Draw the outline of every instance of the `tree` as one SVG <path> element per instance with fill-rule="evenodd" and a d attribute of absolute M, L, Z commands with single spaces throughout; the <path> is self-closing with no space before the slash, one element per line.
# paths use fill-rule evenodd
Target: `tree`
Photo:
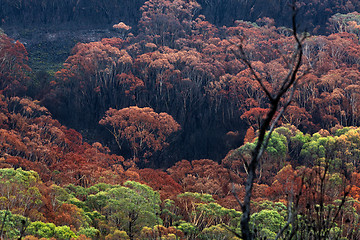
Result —
<path fill-rule="evenodd" d="M 207 240 L 205 239 L 220 240 L 236 240 L 240 239 L 236 237 L 230 232 L 220 224 L 216 225 L 213 225 L 207 228 L 204 228 L 200 234 L 199 238 L 202 239 Z"/>
<path fill-rule="evenodd" d="M 222 176 L 227 175 L 227 169 L 223 167 L 217 163 L 211 160 L 207 159 L 203 159 L 201 160 L 193 160 L 191 163 L 185 160 L 177 163 L 172 167 L 167 170 L 172 178 L 179 183 L 182 187 L 184 191 L 189 192 L 199 192 L 211 194 L 215 196 L 220 196 L 222 197 L 228 194 L 229 188 L 228 190 L 229 179 Z"/>
<path fill-rule="evenodd" d="M 77 237 L 75 233 L 71 230 L 69 226 L 63 225 L 65 226 L 59 226 L 55 228 L 54 233 L 55 238 L 61 240 L 70 240 L 71 238 L 75 238 Z"/>
<path fill-rule="evenodd" d="M 46 223 L 39 221 L 34 222 L 30 223 L 26 230 L 27 235 L 32 235 L 41 238 L 50 238 L 54 236 L 55 232 L 55 228 L 56 228 L 55 224 L 51 223 Z"/>
<path fill-rule="evenodd" d="M 338 13 L 334 15 L 329 18 L 330 27 L 333 33 L 334 32 L 341 32 L 339 33 L 346 32 L 353 32 L 359 34 L 359 28 L 358 24 L 360 23 L 360 14 L 357 12 L 354 12 L 345 14 Z"/>
<path fill-rule="evenodd" d="M 10 38 L 4 33 L 0 31 L 0 87 L 0 91 L 10 95 L 17 94 L 22 94 L 25 92 L 27 84 L 29 77 L 25 74 L 31 70 L 27 64 L 28 58 L 28 54 L 23 44 L 18 41 L 17 40 L 14 44 L 14 40 Z"/>
<path fill-rule="evenodd" d="M 125 231 L 115 230 L 114 233 L 110 234 L 108 234 L 105 238 L 105 240 L 128 240 L 130 239 L 128 235 Z"/>
<path fill-rule="evenodd" d="M 141 178 L 145 183 L 151 187 L 156 191 L 159 191 L 160 195 L 162 199 L 167 198 L 169 198 L 177 195 L 182 192 L 182 189 L 180 185 L 176 182 L 174 180 L 170 175 L 165 172 L 160 170 L 156 170 L 148 168 L 146 168 L 138 171 Z"/>
<path fill-rule="evenodd" d="M 289 105 L 292 99 L 295 89 L 300 78 L 299 76 L 303 53 L 303 49 L 302 45 L 305 38 L 299 38 L 297 30 L 295 5 L 293 5 L 293 14 L 292 18 L 293 30 L 293 36 L 296 46 L 290 57 L 285 55 L 285 63 L 288 69 L 287 73 L 284 78 L 280 81 L 278 86 L 274 89 L 269 88 L 265 83 L 265 79 L 256 72 L 253 64 L 249 58 L 248 58 L 243 44 L 238 44 L 238 52 L 235 52 L 238 58 L 242 60 L 247 66 L 263 91 L 269 102 L 270 106 L 266 116 L 260 125 L 258 140 L 254 149 L 251 155 L 251 159 L 249 163 L 246 167 L 248 173 L 245 185 L 245 196 L 243 202 L 238 198 L 235 192 L 234 193 L 243 212 L 241 220 L 241 237 L 245 240 L 253 239 L 253 235 L 249 227 L 251 209 L 250 208 L 250 202 L 257 168 L 263 154 L 266 149 L 273 131 L 278 121 Z"/>
<path fill-rule="evenodd" d="M 142 108 L 135 106 L 124 109 L 118 110 L 110 108 L 106 113 L 105 117 L 99 122 L 102 125 L 109 126 L 109 130 L 113 135 L 120 149 L 122 146 L 122 140 L 128 141 L 132 151 L 134 161 L 136 161 L 140 158 L 145 160 L 155 152 L 160 150 L 169 143 L 166 142 L 167 137 L 174 132 L 179 131 L 180 126 L 171 116 L 166 113 L 155 113 L 153 109 L 148 107 Z"/>
<path fill-rule="evenodd" d="M 156 44 L 167 45 L 173 45 L 175 40 L 179 38 L 179 37 L 183 37 L 189 34 L 191 27 L 191 23 L 196 12 L 200 9 L 200 5 L 196 1 L 190 0 L 191 1 L 176 0 L 178 1 L 170 0 L 147 0 L 141 8 L 142 13 L 142 17 L 139 22 L 139 26 L 142 32 L 149 36 L 151 36 Z"/>
<path fill-rule="evenodd" d="M 195 192 L 186 192 L 177 196 L 180 206 L 180 207 L 183 212 L 184 219 L 178 222 L 178 228 L 184 232 L 188 239 L 197 239 L 199 233 L 205 229 L 215 225 L 223 224 L 232 229 L 236 228 L 239 220 L 241 216 L 241 212 L 223 207 L 215 202 L 213 198 L 210 194 L 206 194 Z"/>
<path fill-rule="evenodd" d="M 51 95 L 49 94 L 47 99 L 49 108 L 54 112 L 61 111 L 62 107 L 66 111 L 82 112 L 83 114 L 79 117 L 84 125 L 91 119 L 100 119 L 100 116 L 111 106 L 119 103 L 115 101 L 123 98 L 117 96 L 123 92 L 123 80 L 117 76 L 122 73 L 128 73 L 131 69 L 133 62 L 132 58 L 125 49 L 121 49 L 124 41 L 116 37 L 111 39 L 104 39 L 100 42 L 80 43 L 75 46 L 72 51 L 72 55 L 68 58 L 64 64 L 64 68 L 56 73 L 57 80 L 54 86 L 54 90 Z M 54 97 L 60 101 L 56 107 L 53 103 Z"/>
<path fill-rule="evenodd" d="M 42 204 L 42 196 L 40 192 L 39 188 L 42 183 L 40 179 L 38 174 L 34 171 L 25 171 L 20 168 L 15 170 L 11 168 L 0 169 L 0 208 L 7 210 L 26 216 L 32 217 L 30 213 L 39 210 Z"/>
<path fill-rule="evenodd" d="M 264 183 L 265 179 L 267 182 L 272 180 L 271 173 L 276 172 L 282 168 L 284 164 L 286 156 L 288 152 L 287 146 L 288 144 L 284 135 L 278 133 L 276 128 L 272 135 L 269 139 L 267 146 L 262 157 L 258 167 L 257 174 L 258 183 Z M 246 163 L 244 164 L 249 164 L 250 158 L 251 160 L 251 155 L 254 149 L 257 144 L 258 139 L 257 138 L 251 143 L 246 143 L 242 146 L 234 150 L 230 157 L 235 158 L 238 154 Z"/>
<path fill-rule="evenodd" d="M 91 238 L 91 239 L 95 239 L 100 236 L 100 231 L 97 229 L 93 227 L 90 227 L 86 228 L 80 228 L 80 229 L 77 233 L 77 235 L 86 235 L 84 236 Z"/>
<path fill-rule="evenodd" d="M 125 39 L 126 35 L 129 30 L 131 30 L 131 27 L 122 22 L 118 22 L 120 23 L 113 25 L 113 27 L 115 30 L 116 28 L 119 33 L 120 33 L 120 37 L 123 39 Z"/>
<path fill-rule="evenodd" d="M 173 227 L 169 227 L 167 228 L 161 225 L 157 225 L 152 228 L 146 227 L 144 227 L 141 231 L 141 239 L 146 240 L 153 240 L 158 239 L 169 240 L 182 239 L 184 238 L 184 234 L 179 230 Z"/>
<path fill-rule="evenodd" d="M 289 165 L 283 168 L 275 177 L 271 186 L 267 191 L 269 199 L 277 199 L 280 201 L 287 201 L 288 207 L 288 220 L 285 226 L 278 231 L 277 238 L 295 239 L 339 239 L 340 236 L 355 239 L 350 235 L 356 236 L 357 232 L 342 231 L 339 229 L 352 229 L 356 228 L 356 224 L 353 220 L 353 214 L 350 206 L 355 203 L 349 197 L 353 189 L 356 196 L 356 187 L 351 186 L 356 183 L 356 179 L 352 184 L 350 178 L 350 174 L 354 167 L 350 159 L 359 155 L 352 151 L 358 141 L 357 133 L 355 129 L 345 128 L 341 128 L 333 132 L 338 136 L 331 136 L 330 133 L 323 130 L 316 133 L 311 137 L 298 133 L 293 137 L 290 138 L 292 142 L 289 146 L 299 145 L 295 147 L 302 150 L 295 149 L 298 153 L 293 154 L 296 160 L 299 156 L 305 160 L 305 165 L 311 166 L 294 169 Z"/>
<path fill-rule="evenodd" d="M 256 238 L 257 239 L 275 239 L 277 234 L 282 227 L 285 226 L 286 222 L 283 216 L 281 216 L 278 212 L 274 210 L 264 209 L 259 212 L 255 213 L 251 216 L 251 222 L 252 228 L 257 230 Z"/>
<path fill-rule="evenodd" d="M 145 226 L 149 226 L 153 227 L 154 225 L 161 224 L 162 222 L 158 215 L 160 212 L 160 197 L 159 193 L 154 191 L 148 186 L 132 181 L 128 181 L 122 186 L 107 186 L 107 189 L 104 189 L 93 195 L 89 195 L 86 202 L 89 207 L 94 208 L 104 214 L 108 220 L 110 225 L 117 228 L 117 229 L 126 231 L 130 239 L 135 239 L 136 235 L 140 233 L 141 229 Z"/>
<path fill-rule="evenodd" d="M 28 220 L 29 219 L 21 215 L 15 214 L 8 210 L 0 210 L 0 238 L 3 239 L 17 239 L 22 237 L 23 235 L 23 231 L 27 224 Z"/>

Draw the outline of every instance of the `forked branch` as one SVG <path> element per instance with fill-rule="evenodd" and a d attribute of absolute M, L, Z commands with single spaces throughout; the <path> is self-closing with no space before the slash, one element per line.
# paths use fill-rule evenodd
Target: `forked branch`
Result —
<path fill-rule="evenodd" d="M 252 75 L 259 84 L 267 97 L 270 104 L 269 110 L 265 118 L 261 124 L 259 130 L 258 140 L 252 154 L 250 162 L 248 165 L 248 173 L 245 185 L 245 196 L 242 203 L 236 198 L 240 205 L 243 213 L 241 220 L 242 239 L 247 240 L 253 239 L 253 236 L 250 230 L 249 225 L 251 209 L 250 208 L 250 202 L 252 194 L 253 184 L 256 176 L 256 172 L 261 158 L 267 146 L 272 133 L 279 120 L 291 102 L 298 82 L 306 73 L 298 74 L 302 63 L 303 49 L 303 43 L 305 39 L 305 36 L 299 38 L 296 24 L 296 8 L 294 3 L 291 9 L 293 9 L 292 22 L 293 37 L 295 41 L 296 46 L 289 63 L 286 63 L 288 67 L 288 72 L 282 81 L 278 90 L 271 91 L 266 86 L 265 81 L 255 70 L 251 61 L 247 58 L 243 44 L 238 45 L 238 51 L 236 55 L 249 69 Z"/>

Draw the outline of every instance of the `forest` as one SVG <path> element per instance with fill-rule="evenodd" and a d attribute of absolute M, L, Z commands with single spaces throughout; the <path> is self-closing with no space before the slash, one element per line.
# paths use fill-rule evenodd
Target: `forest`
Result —
<path fill-rule="evenodd" d="M 0 150 L 0 239 L 117 240 L 244 240 L 257 239 L 356 240 L 360 238 L 360 5 L 356 0 L 340 1 L 305 1 L 163 0 L 132 1 L 124 0 L 31 0 L 0 0 Z M 51 39 L 59 48 L 47 49 L 48 45 L 24 43 L 10 35 L 16 32 L 32 35 L 40 31 L 52 33 L 65 29 L 84 32 L 104 28 L 109 37 L 70 44 L 65 38 Z M 34 51 L 41 52 L 40 58 L 34 58 Z"/>

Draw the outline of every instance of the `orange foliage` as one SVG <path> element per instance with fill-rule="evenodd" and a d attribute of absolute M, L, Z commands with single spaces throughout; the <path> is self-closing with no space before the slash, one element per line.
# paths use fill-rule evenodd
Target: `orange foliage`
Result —
<path fill-rule="evenodd" d="M 82 215 L 79 208 L 72 204 L 63 203 L 56 213 L 55 220 L 54 218 L 54 223 L 57 225 L 66 225 L 68 226 L 75 231 L 79 229 L 82 225 L 85 220 Z"/>
<path fill-rule="evenodd" d="M 244 138 L 244 144 L 250 142 L 252 142 L 255 138 L 255 134 L 254 129 L 251 125 L 246 132 L 246 134 Z"/>
<path fill-rule="evenodd" d="M 183 160 L 177 163 L 172 167 L 167 170 L 170 174 L 171 177 L 183 187 L 184 191 L 208 193 L 216 196 L 223 197 L 230 194 L 229 186 L 230 184 L 229 172 L 219 164 L 211 160 L 205 159 L 200 160 L 195 160 L 190 163 L 189 161 Z M 232 176 L 234 181 L 239 181 L 238 176 Z"/>
<path fill-rule="evenodd" d="M 10 38 L 4 33 L 0 33 L 0 58 L 2 59 L 0 65 L 0 93 L 9 94 L 23 94 L 26 89 L 27 81 L 28 83 L 29 77 L 25 74 L 31 70 L 27 64 L 28 58 L 28 54 L 23 44 L 18 41 L 14 42 L 14 40 Z"/>
<path fill-rule="evenodd" d="M 167 145 L 166 138 L 171 134 L 179 130 L 180 126 L 171 116 L 165 113 L 155 113 L 153 109 L 147 107 L 141 108 L 135 106 L 118 110 L 110 108 L 106 113 L 106 115 L 99 123 L 106 126 L 111 126 L 110 132 L 113 134 L 120 148 L 121 148 L 120 139 L 125 139 L 130 143 L 133 153 L 133 159 L 142 158 L 147 159 L 153 152 L 161 150 L 165 146 Z"/>
<path fill-rule="evenodd" d="M 159 191 L 160 195 L 163 200 L 169 198 L 174 197 L 182 192 L 182 187 L 169 175 L 167 173 L 160 170 L 156 170 L 148 168 L 144 169 L 139 170 L 139 174 L 143 182 L 152 187 L 155 191 Z"/>

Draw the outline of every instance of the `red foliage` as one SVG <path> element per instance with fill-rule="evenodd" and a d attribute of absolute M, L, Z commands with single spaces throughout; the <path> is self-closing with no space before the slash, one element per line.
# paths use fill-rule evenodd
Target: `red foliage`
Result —
<path fill-rule="evenodd" d="M 155 191 L 159 191 L 162 199 L 163 200 L 168 198 L 172 198 L 176 196 L 181 193 L 183 189 L 179 183 L 175 182 L 175 180 L 168 174 L 167 173 L 160 170 L 156 170 L 147 168 L 146 169 L 142 169 L 138 171 L 141 179 L 142 181 L 154 189 Z"/>
<path fill-rule="evenodd" d="M 23 44 L 18 41 L 14 42 L 14 40 L 10 38 L 5 34 L 0 32 L 0 58 L 2 59 L 0 65 L 0 93 L 3 93 L 7 95 L 19 94 L 23 94 L 26 89 L 26 85 L 29 77 L 25 74 L 31 70 L 27 64 L 28 58 L 28 54 Z"/>
<path fill-rule="evenodd" d="M 217 163 L 211 160 L 205 159 L 200 160 L 195 160 L 190 163 L 189 161 L 183 160 L 177 163 L 172 167 L 167 170 L 170 174 L 171 177 L 183 187 L 184 191 L 208 193 L 219 197 L 223 197 L 230 194 L 230 172 Z M 235 176 L 231 173 L 233 179 L 237 182 L 240 180 Z"/>
<path fill-rule="evenodd" d="M 55 224 L 60 226 L 65 225 L 69 226 L 73 231 L 77 231 L 82 225 L 85 220 L 82 215 L 79 208 L 72 204 L 63 203 L 56 213 L 56 215 L 54 221 Z"/>
<path fill-rule="evenodd" d="M 123 139 L 127 140 L 131 146 L 133 153 L 133 159 L 142 158 L 147 159 L 153 152 L 158 151 L 168 144 L 166 140 L 169 135 L 179 130 L 180 126 L 171 116 L 166 113 L 155 113 L 153 109 L 147 107 L 141 108 L 135 106 L 118 110 L 110 108 L 106 113 L 106 116 L 99 122 L 101 125 L 110 126 L 110 131 L 114 136 L 121 150 L 120 140 Z"/>
<path fill-rule="evenodd" d="M 114 183 L 122 182 L 125 178 L 122 165 L 124 161 L 123 157 L 109 154 L 110 150 L 99 143 L 95 143 L 91 146 L 83 142 L 81 134 L 72 129 L 68 129 L 57 121 L 51 118 L 46 108 L 40 106 L 38 102 L 23 98 L 13 97 L 9 99 L 5 99 L 1 96 L 0 114 L 5 120 L 0 131 L 0 162 L 2 167 L 12 167 L 16 168 L 21 167 L 27 170 L 34 170 L 38 172 L 44 182 L 52 180 L 58 184 L 64 184 L 73 183 L 88 186 L 96 183 L 106 175 L 112 177 L 105 178 L 105 182 Z M 8 109 L 12 109 L 10 113 Z"/>
<path fill-rule="evenodd" d="M 246 134 L 244 138 L 244 144 L 250 142 L 252 142 L 255 138 L 255 134 L 254 129 L 251 125 L 246 132 Z"/>
<path fill-rule="evenodd" d="M 256 107 L 258 108 L 252 108 L 244 113 L 241 117 L 242 119 L 246 119 L 248 121 L 249 125 L 254 126 L 255 126 L 257 130 L 265 117 L 268 111 L 268 109 L 260 108 Z"/>

